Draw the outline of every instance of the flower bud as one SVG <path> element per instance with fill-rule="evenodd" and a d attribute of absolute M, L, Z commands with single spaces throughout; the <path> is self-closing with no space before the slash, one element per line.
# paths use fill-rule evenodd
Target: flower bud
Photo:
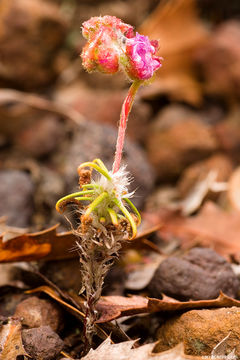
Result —
<path fill-rule="evenodd" d="M 135 37 L 126 40 L 126 55 L 128 59 L 128 63 L 125 68 L 128 75 L 132 80 L 146 80 L 150 79 L 153 75 L 155 71 L 161 67 L 161 58 L 155 55 L 158 49 L 158 40 L 150 41 L 148 37 L 137 33 Z"/>
<path fill-rule="evenodd" d="M 122 52 L 122 38 L 133 36 L 133 27 L 124 23 L 119 19 L 113 16 L 105 16 L 103 17 L 94 17 L 83 23 L 82 31 L 83 35 L 88 41 L 81 54 L 84 68 L 89 72 L 98 71 L 108 74 L 115 74 L 119 69 L 119 59 Z"/>
<path fill-rule="evenodd" d="M 98 71 L 108 74 L 115 74 L 119 69 L 120 65 L 132 81 L 140 80 L 143 81 L 151 78 L 156 70 L 161 66 L 161 58 L 155 55 L 158 49 L 158 40 L 150 41 L 148 37 L 137 33 L 135 37 L 132 26 L 124 23 L 119 19 L 113 16 L 106 16 L 102 17 L 94 17 L 83 23 L 82 31 L 83 35 L 88 41 L 81 54 L 84 68 L 89 72 Z"/>

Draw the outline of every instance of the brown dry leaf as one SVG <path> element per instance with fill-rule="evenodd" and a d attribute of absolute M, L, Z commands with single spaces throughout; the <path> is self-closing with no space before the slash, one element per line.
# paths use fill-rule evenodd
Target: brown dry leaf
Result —
<path fill-rule="evenodd" d="M 110 321 L 119 318 L 119 317 L 133 315 L 147 312 L 148 299 L 144 297 L 140 296 L 125 297 L 121 296 L 104 296 L 98 301 L 96 308 L 100 313 L 100 317 L 97 321 L 97 323 L 102 323 Z"/>
<path fill-rule="evenodd" d="M 147 298 L 140 296 L 125 297 L 121 296 L 109 296 L 101 297 L 97 305 L 97 310 L 101 313 L 100 317 L 96 323 L 105 323 L 124 316 L 137 315 L 137 314 L 159 312 L 175 312 L 181 310 L 186 310 L 204 308 L 210 308 L 231 307 L 233 306 L 240 307 L 240 301 L 232 298 L 220 292 L 219 298 L 208 300 L 188 301 L 182 302 L 170 297 L 163 295 L 163 299 Z M 42 286 L 35 289 L 27 291 L 26 293 L 31 294 L 37 292 L 43 292 L 64 306 L 72 312 L 76 314 L 79 318 L 83 319 L 85 315 L 75 307 L 62 300 L 55 290 L 47 286 Z"/>
<path fill-rule="evenodd" d="M 22 342 L 21 331 L 21 323 L 19 320 L 15 319 L 10 319 L 8 323 L 2 326 L 0 330 L 0 360 L 13 360 L 17 358 L 17 356 L 18 356 L 22 355 L 27 356 L 27 354 L 24 349 Z"/>
<path fill-rule="evenodd" d="M 121 296 L 105 296 L 100 299 L 97 305 L 97 309 L 101 314 L 101 316 L 97 323 L 102 323 L 110 321 L 118 318 L 124 316 L 138 314 L 147 312 L 148 299 L 140 296 L 125 297 Z M 63 300 L 55 290 L 48 286 L 42 286 L 25 292 L 28 294 L 39 292 L 43 292 L 61 304 L 68 309 L 73 313 L 75 312 L 82 321 L 85 317 L 85 315 L 75 307 Z M 74 300 L 78 302 L 81 306 L 83 301 L 78 297 L 74 297 Z"/>
<path fill-rule="evenodd" d="M 203 358 L 189 356 L 185 355 L 183 348 L 183 344 L 179 344 L 174 348 L 170 350 L 156 354 L 157 353 L 152 353 L 155 344 L 148 344 L 141 346 L 137 348 L 133 348 L 135 341 L 128 341 L 117 344 L 111 344 L 109 337 L 95 350 L 91 349 L 87 355 L 81 359 L 84 360 L 130 360 L 134 359 L 135 360 L 185 360 L 199 360 Z"/>
<path fill-rule="evenodd" d="M 208 39 L 208 31 L 198 16 L 196 8 L 196 4 L 195 0 L 172 0 L 161 2 L 156 9 L 140 27 L 139 32 L 149 36 L 152 39 L 159 39 L 160 43 L 160 55 L 164 58 L 163 65 L 163 69 L 158 72 L 156 81 L 152 84 L 150 88 L 146 88 L 146 95 L 153 95 L 162 93 L 166 93 L 175 100 L 183 100 L 193 104 L 200 104 L 202 97 L 201 89 L 194 73 L 193 64 L 193 53 Z"/>
<path fill-rule="evenodd" d="M 44 258 L 44 260 L 57 260 L 78 257 L 77 251 L 72 251 L 75 247 L 76 237 L 71 231 L 59 233 L 56 232 L 58 225 L 56 225 L 48 229 L 34 233 L 24 233 L 18 232 L 18 236 L 14 227 L 12 232 L 10 227 L 4 227 L 0 222 L 0 263 L 4 263 L 20 261 L 35 261 Z M 151 242 L 145 238 L 159 229 L 159 225 L 152 228 L 139 234 L 133 242 L 126 242 L 126 246 L 123 247 L 123 250 L 133 247 L 142 247 L 159 252 L 161 251 Z M 9 237 L 10 235 L 10 240 L 3 241 Z"/>
<path fill-rule="evenodd" d="M 3 238 L 8 234 L 4 233 L 0 234 L 0 262 L 3 263 L 21 261 L 32 261 L 40 259 L 44 257 L 45 260 L 60 259 L 71 258 L 77 255 L 75 252 L 71 251 L 75 244 L 75 236 L 70 232 L 56 234 L 56 230 L 58 226 L 58 224 L 46 230 L 34 233 L 28 233 L 19 235 L 15 237 L 8 241 L 3 242 Z"/>
<path fill-rule="evenodd" d="M 149 298 L 148 304 L 148 308 L 149 312 L 164 312 L 168 311 L 173 312 L 182 310 L 186 310 L 204 308 L 211 308 L 230 307 L 235 306 L 240 308 L 240 301 L 232 298 L 222 293 L 221 292 L 217 299 L 207 300 L 188 301 L 182 302 L 164 295 L 162 300 L 153 298 Z"/>

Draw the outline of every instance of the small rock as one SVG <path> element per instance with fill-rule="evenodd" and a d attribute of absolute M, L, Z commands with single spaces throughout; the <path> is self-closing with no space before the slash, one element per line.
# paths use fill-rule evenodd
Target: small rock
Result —
<path fill-rule="evenodd" d="M 224 343 L 225 352 L 220 355 L 224 357 L 235 349 L 236 359 L 240 357 L 240 345 L 239 341 L 240 333 L 240 308 L 236 307 L 229 308 L 225 308 L 206 310 L 192 310 L 170 319 L 163 324 L 158 331 L 157 336 L 159 340 L 154 350 L 157 352 L 163 351 L 173 347 L 183 341 L 186 354 L 198 356 L 208 356 L 209 359 L 214 347 L 221 342 L 224 338 L 228 336 Z"/>
<path fill-rule="evenodd" d="M 194 164 L 185 169 L 178 183 L 178 189 L 181 196 L 184 197 L 189 193 L 197 182 L 204 180 L 210 171 L 215 171 L 217 175 L 216 176 L 216 182 L 227 182 L 233 170 L 233 165 L 229 157 L 225 155 L 221 154 L 216 154 L 209 158 L 200 162 Z"/>
<path fill-rule="evenodd" d="M 153 277 L 149 285 L 150 296 L 160 298 L 162 293 L 180 300 L 204 300 L 217 298 L 220 292 L 221 291 L 231 297 L 236 297 L 239 287 L 239 282 L 230 265 L 225 259 L 212 250 L 207 248 L 193 248 L 186 255 L 181 258 L 170 256 L 160 264 Z"/>
<path fill-rule="evenodd" d="M 60 121 L 56 117 L 48 115 L 34 122 L 29 126 L 25 128 L 17 134 L 15 141 L 18 147 L 26 153 L 34 157 L 40 157 L 45 156 L 53 152 L 63 139 L 64 131 L 63 127 Z"/>
<path fill-rule="evenodd" d="M 60 328 L 62 316 L 60 308 L 54 303 L 48 300 L 40 299 L 34 296 L 26 299 L 17 305 L 16 310 L 14 316 L 22 319 L 21 321 L 23 325 L 29 328 L 35 328 L 43 326 L 50 326 L 54 332 Z"/>
<path fill-rule="evenodd" d="M 60 352 L 63 349 L 64 343 L 56 333 L 52 330 L 50 326 L 41 326 L 41 327 L 24 330 L 22 332 L 22 338 L 24 347 L 27 353 L 32 357 L 37 360 L 49 360 L 54 359 Z"/>
<path fill-rule="evenodd" d="M 217 147 L 217 142 L 213 135 L 210 127 L 202 121 L 200 117 L 195 113 L 182 106 L 171 105 L 162 111 L 152 125 L 147 135 L 146 145 L 149 159 L 154 166 L 160 180 L 166 180 L 170 178 L 174 178 L 181 173 L 184 168 L 196 161 L 202 160 L 211 154 Z"/>
<path fill-rule="evenodd" d="M 68 191 L 71 192 L 76 186 L 78 182 L 78 178 L 76 168 L 83 162 L 92 160 L 96 158 L 100 158 L 104 162 L 108 169 L 111 169 L 114 157 L 117 132 L 114 128 L 108 125 L 100 125 L 94 122 L 88 121 L 86 126 L 83 126 L 78 132 L 76 131 L 73 139 L 68 149 L 64 154 L 65 160 L 64 175 L 68 183 Z M 127 164 L 127 169 L 133 178 L 130 188 L 130 191 L 136 190 L 136 194 L 133 198 L 134 204 L 138 207 L 142 205 L 147 195 L 153 188 L 155 178 L 151 166 L 148 162 L 144 151 L 135 143 L 127 140 L 125 144 L 122 165 Z"/>
<path fill-rule="evenodd" d="M 33 197 L 34 187 L 30 177 L 27 173 L 17 170 L 12 170 L 0 170 L 0 196 L 1 200 L 0 205 L 0 216 L 7 216 L 7 224 L 17 227 L 25 227 L 29 226 L 31 221 L 31 217 L 33 213 Z"/>

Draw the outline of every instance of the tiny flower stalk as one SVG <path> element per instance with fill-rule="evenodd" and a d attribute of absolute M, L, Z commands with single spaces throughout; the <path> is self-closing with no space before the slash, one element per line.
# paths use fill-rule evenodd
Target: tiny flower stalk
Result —
<path fill-rule="evenodd" d="M 134 81 L 131 86 L 122 106 L 122 110 L 121 110 L 119 127 L 116 148 L 115 157 L 113 165 L 113 173 L 114 173 L 119 170 L 121 162 L 125 136 L 127 125 L 128 117 L 132 107 L 135 96 L 139 88 L 142 83 L 142 81 L 138 80 L 140 81 Z"/>
<path fill-rule="evenodd" d="M 107 74 L 113 74 L 122 69 L 132 83 L 122 107 L 115 153 L 112 170 L 108 170 L 104 163 L 99 159 L 81 164 L 78 169 L 80 187 L 79 191 L 63 197 L 56 204 L 57 211 L 63 213 L 69 204 L 74 204 L 79 221 L 77 228 L 72 229 L 77 237 L 77 247 L 79 251 L 82 281 L 83 286 L 80 293 L 85 293 L 86 300 L 85 335 L 87 347 L 91 346 L 92 336 L 94 334 L 95 324 L 98 315 L 95 308 L 97 302 L 101 295 L 105 275 L 111 266 L 121 247 L 123 241 L 135 239 L 137 232 L 137 227 L 141 221 L 141 217 L 138 211 L 130 199 L 133 194 L 128 191 L 130 180 L 128 172 L 121 165 L 121 161 L 128 118 L 137 92 L 140 86 L 150 82 L 155 72 L 161 65 L 161 59 L 156 54 L 158 47 L 158 41 L 152 41 L 146 36 L 134 32 L 132 26 L 124 23 L 119 19 L 113 16 L 105 16 L 101 17 L 94 17 L 83 23 L 82 32 L 87 41 L 81 55 L 84 68 L 89 72 L 98 71 Z"/>

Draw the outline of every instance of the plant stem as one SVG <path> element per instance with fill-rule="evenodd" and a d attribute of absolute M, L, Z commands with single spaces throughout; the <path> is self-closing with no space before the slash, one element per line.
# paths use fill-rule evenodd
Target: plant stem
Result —
<path fill-rule="evenodd" d="M 134 81 L 131 86 L 126 97 L 122 106 L 122 108 L 120 118 L 116 148 L 115 156 L 113 166 L 113 173 L 117 172 L 119 169 L 121 161 L 123 148 L 124 144 L 125 135 L 127 124 L 128 117 L 131 110 L 132 106 L 136 93 L 138 89 L 142 83 L 142 81 Z"/>

